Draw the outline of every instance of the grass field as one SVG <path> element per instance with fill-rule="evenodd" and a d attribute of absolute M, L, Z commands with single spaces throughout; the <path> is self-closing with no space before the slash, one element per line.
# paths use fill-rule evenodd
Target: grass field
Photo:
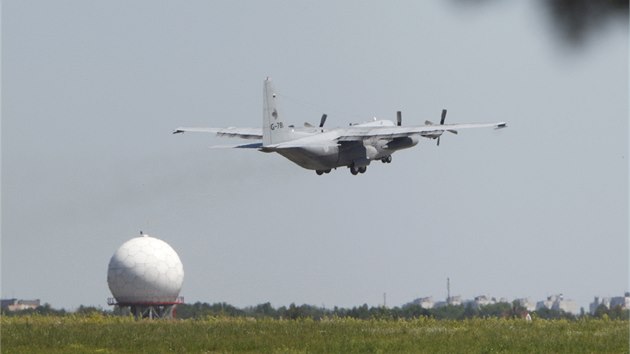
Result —
<path fill-rule="evenodd" d="M 558 320 L 536 320 L 532 321 L 497 319 L 475 319 L 460 321 L 437 320 L 426 318 L 411 320 L 374 320 L 332 319 L 319 321 L 228 318 L 208 318 L 203 320 L 135 321 L 131 318 L 95 315 L 86 317 L 72 316 L 41 316 L 3 317 L 1 321 L 1 353 L 156 353 L 161 352 L 226 353 L 231 352 L 266 353 L 398 353 L 426 352 L 431 353 L 487 353 L 510 352 L 567 353 L 627 353 L 629 344 L 629 321 L 591 319 L 574 321 Z"/>

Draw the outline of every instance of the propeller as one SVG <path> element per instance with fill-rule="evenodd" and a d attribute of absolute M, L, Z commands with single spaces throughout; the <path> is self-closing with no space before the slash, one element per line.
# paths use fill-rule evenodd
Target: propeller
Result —
<path fill-rule="evenodd" d="M 447 113 L 447 110 L 445 109 L 443 109 L 441 115 L 440 125 L 442 125 L 444 124 Z M 441 145 L 440 144 L 440 141 L 441 135 L 437 137 L 437 146 Z"/>
<path fill-rule="evenodd" d="M 397 111 L 397 126 L 401 126 L 402 122 L 402 115 L 401 111 Z"/>
<path fill-rule="evenodd" d="M 443 109 L 441 115 L 440 125 L 444 125 L 445 119 L 447 114 L 447 110 L 445 109 Z M 454 134 L 458 134 L 459 133 L 455 130 L 446 130 L 449 132 Z M 441 134 L 437 139 L 437 146 L 441 145 L 440 144 L 440 140 Z M 426 121 L 429 123 L 432 123 L 430 122 Z M 432 124 L 427 124 L 430 125 Z"/>
<path fill-rule="evenodd" d="M 320 121 L 319 126 L 319 128 L 323 128 L 323 127 L 325 123 L 327 118 L 327 114 L 323 114 Z M 308 122 L 306 122 L 305 121 L 304 126 L 308 128 L 313 128 L 314 126 Z"/>
<path fill-rule="evenodd" d="M 323 114 L 320 121 L 319 127 L 322 128 L 323 128 L 323 127 L 325 123 L 327 118 L 327 114 Z"/>

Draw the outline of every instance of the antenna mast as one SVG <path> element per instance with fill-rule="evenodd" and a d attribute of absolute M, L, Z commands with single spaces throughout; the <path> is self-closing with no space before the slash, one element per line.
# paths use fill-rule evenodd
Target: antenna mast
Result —
<path fill-rule="evenodd" d="M 451 278 L 447 277 L 447 304 L 451 305 L 450 285 L 450 279 Z"/>

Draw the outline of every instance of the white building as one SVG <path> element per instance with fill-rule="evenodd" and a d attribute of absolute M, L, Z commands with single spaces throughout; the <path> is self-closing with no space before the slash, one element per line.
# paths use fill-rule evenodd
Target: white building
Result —
<path fill-rule="evenodd" d="M 563 311 L 568 313 L 577 314 L 579 313 L 579 306 L 575 301 L 571 300 L 564 299 L 562 293 L 561 294 L 548 296 L 546 300 L 540 301 L 536 304 L 536 310 L 544 308 L 554 310 L 558 310 Z"/>
<path fill-rule="evenodd" d="M 35 309 L 40 306 L 40 299 L 32 300 L 19 300 L 14 298 L 12 299 L 1 299 L 1 308 L 8 311 L 19 311 L 29 309 Z"/>
<path fill-rule="evenodd" d="M 517 303 L 521 306 L 525 308 L 527 311 L 531 312 L 536 310 L 536 303 L 532 301 L 528 298 L 519 298 L 521 299 L 516 299 Z"/>
<path fill-rule="evenodd" d="M 422 297 L 424 298 L 419 298 L 412 301 L 412 304 L 419 305 L 423 308 L 426 309 L 432 309 L 435 305 L 435 304 L 432 297 Z"/>
<path fill-rule="evenodd" d="M 491 298 L 488 296 L 484 295 L 480 295 L 480 296 L 475 297 L 472 303 L 473 308 L 479 309 L 482 306 L 490 305 L 496 303 L 495 298 Z"/>
<path fill-rule="evenodd" d="M 452 296 L 449 298 L 447 298 L 447 304 L 455 306 L 462 305 L 462 297 L 458 295 L 456 296 Z"/>

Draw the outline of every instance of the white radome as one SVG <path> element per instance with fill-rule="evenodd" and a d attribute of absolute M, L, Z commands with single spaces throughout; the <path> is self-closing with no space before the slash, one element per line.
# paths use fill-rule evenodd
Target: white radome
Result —
<path fill-rule="evenodd" d="M 107 279 L 109 288 L 119 304 L 150 303 L 167 303 L 176 301 L 181 289 L 184 277 L 183 266 L 178 255 L 172 247 L 162 240 L 145 235 L 126 241 L 110 259 Z"/>

